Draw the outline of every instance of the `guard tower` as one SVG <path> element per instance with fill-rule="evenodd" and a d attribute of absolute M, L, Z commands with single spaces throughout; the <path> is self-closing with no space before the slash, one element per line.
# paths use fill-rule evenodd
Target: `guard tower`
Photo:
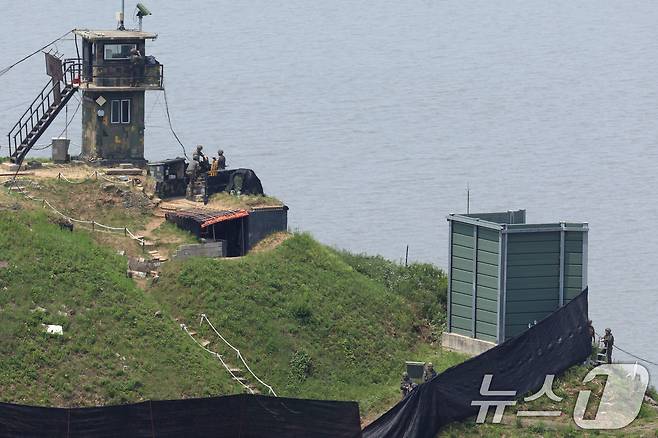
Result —
<path fill-rule="evenodd" d="M 146 41 L 156 39 L 158 34 L 132 30 L 112 30 L 104 31 L 75 29 L 74 34 L 82 39 L 81 54 L 81 74 L 78 88 L 82 93 L 82 140 L 81 157 L 88 160 L 109 164 L 120 162 L 129 162 L 139 166 L 145 165 L 144 144 L 145 92 L 149 90 L 163 90 L 163 67 L 153 56 L 147 56 Z"/>

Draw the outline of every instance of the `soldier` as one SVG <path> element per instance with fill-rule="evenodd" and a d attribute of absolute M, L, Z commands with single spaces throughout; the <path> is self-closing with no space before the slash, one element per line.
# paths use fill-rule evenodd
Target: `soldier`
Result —
<path fill-rule="evenodd" d="M 208 172 L 208 176 L 215 177 L 213 176 L 217 176 L 218 168 L 218 162 L 216 158 L 214 157 L 213 157 L 209 173 Z"/>
<path fill-rule="evenodd" d="M 614 342 L 614 337 L 611 332 L 611 328 L 606 328 L 605 330 L 605 334 L 603 338 L 603 339 L 607 361 L 607 363 L 612 363 L 612 353 Z"/>
<path fill-rule="evenodd" d="M 226 169 L 226 158 L 225 158 L 223 150 L 219 149 L 218 152 L 218 158 L 217 160 L 218 164 L 218 168 L 219 170 L 223 170 Z"/>
<path fill-rule="evenodd" d="M 132 81 L 131 86 L 137 86 L 139 81 L 141 80 L 144 61 L 143 57 L 140 52 L 135 46 L 130 51 L 130 59 L 132 66 Z"/>
<path fill-rule="evenodd" d="M 198 174 L 210 171 L 210 165 L 207 158 L 202 151 L 203 147 L 202 145 L 197 145 L 195 150 L 193 154 L 193 161 L 196 161 L 198 164 Z"/>
<path fill-rule="evenodd" d="M 400 386 L 401 393 L 403 398 L 407 396 L 417 385 L 411 380 L 407 372 L 402 373 L 402 380 Z"/>
<path fill-rule="evenodd" d="M 194 152 L 193 153 L 193 160 L 194 160 L 200 163 L 205 157 L 205 156 L 202 151 L 203 147 L 203 145 L 199 145 L 201 144 L 197 145 Z"/>
<path fill-rule="evenodd" d="M 437 375 L 436 371 L 433 369 L 433 365 L 430 361 L 425 369 L 423 375 L 423 382 L 427 382 L 433 378 Z"/>
<path fill-rule="evenodd" d="M 199 163 L 196 159 L 193 159 L 189 164 L 186 170 L 186 172 L 189 178 L 189 182 L 190 186 L 193 184 L 196 179 L 198 175 L 198 171 Z"/>
<path fill-rule="evenodd" d="M 218 170 L 224 170 L 226 167 L 226 159 L 223 154 L 223 150 L 220 149 L 218 152 L 218 156 L 217 158 L 213 157 L 209 173 L 209 176 L 217 176 L 218 172 Z"/>
<path fill-rule="evenodd" d="M 591 340 L 592 345 L 595 345 L 595 332 L 594 328 L 592 324 L 592 320 L 588 320 L 588 330 Z"/>

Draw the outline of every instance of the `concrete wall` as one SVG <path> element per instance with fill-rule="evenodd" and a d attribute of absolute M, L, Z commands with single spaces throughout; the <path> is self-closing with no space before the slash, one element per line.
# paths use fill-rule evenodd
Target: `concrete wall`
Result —
<path fill-rule="evenodd" d="M 209 258 L 226 257 L 226 242 L 222 240 L 218 240 L 210 243 L 195 244 L 181 245 L 176 251 L 172 258 L 177 260 L 181 260 L 193 257 L 207 257 Z"/>
<path fill-rule="evenodd" d="M 442 338 L 442 348 L 448 350 L 462 353 L 473 356 L 478 355 L 494 347 L 497 345 L 493 342 L 475 339 L 470 337 L 461 335 L 454 333 L 443 333 Z"/>
<path fill-rule="evenodd" d="M 82 156 L 88 159 L 124 160 L 129 161 L 135 160 L 144 161 L 144 116 L 145 94 L 144 90 L 128 91 L 111 91 L 93 92 L 83 90 L 82 99 Z M 131 103 L 130 124 L 111 124 L 111 101 L 129 99 Z M 96 101 L 101 95 L 106 101 L 101 107 Z M 102 108 L 104 115 L 99 118 L 98 113 Z"/>

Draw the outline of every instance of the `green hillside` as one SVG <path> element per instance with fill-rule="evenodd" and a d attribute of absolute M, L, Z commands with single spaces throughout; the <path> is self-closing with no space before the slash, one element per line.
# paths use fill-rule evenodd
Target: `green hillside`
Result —
<path fill-rule="evenodd" d="M 424 319 L 428 311 L 405 292 L 415 282 L 424 285 L 421 294 L 433 294 L 438 305 L 445 299 L 445 280 L 437 269 L 400 268 L 383 260 L 339 253 L 321 245 L 305 235 L 294 236 L 274 250 L 252 254 L 241 259 L 208 260 L 202 258 L 181 263 L 168 262 L 157 286 L 141 290 L 125 276 L 126 260 L 111 249 L 99 246 L 84 230 L 63 231 L 41 212 L 0 211 L 0 328 L 3 341 L 0 345 L 0 401 L 57 406 L 105 405 L 143 400 L 229 394 L 243 391 L 214 358 L 194 343 L 179 327 L 179 321 L 199 332 L 198 336 L 213 341 L 208 347 L 222 353 L 232 364 L 238 364 L 207 327 L 199 327 L 199 313 L 206 313 L 217 329 L 242 351 L 252 369 L 282 396 L 358 400 L 365 415 L 373 415 L 398 400 L 398 383 L 404 360 L 433 360 L 440 370 L 464 359 L 461 355 L 438 353 L 430 323 Z M 396 270 L 395 280 L 361 269 L 358 261 L 370 267 L 373 263 Z M 42 324 L 62 324 L 64 336 L 46 334 Z"/>
<path fill-rule="evenodd" d="M 417 306 L 398 290 L 405 277 L 400 271 L 393 275 L 400 281 L 389 281 L 378 275 L 367 276 L 352 267 L 357 259 L 368 265 L 395 265 L 380 259 L 338 253 L 318 243 L 307 235 L 295 235 L 273 251 L 253 254 L 239 260 L 217 260 L 199 259 L 167 265 L 153 293 L 170 314 L 194 326 L 205 339 L 215 340 L 211 347 L 230 358 L 230 353 L 206 325 L 198 327 L 199 314 L 204 313 L 221 333 L 241 350 L 256 373 L 282 395 L 315 398 L 359 400 L 363 413 L 382 409 L 399 398 L 399 377 L 405 360 L 432 360 L 441 369 L 463 360 L 462 356 L 450 353 L 437 354 L 437 347 L 431 347 L 427 321 Z M 421 283 L 433 275 L 434 281 L 422 294 L 434 294 L 437 302 L 445 299 L 445 280 L 435 268 L 432 273 L 425 272 L 425 278 L 416 278 Z M 414 278 L 419 277 L 409 268 L 394 268 L 404 271 Z"/>
<path fill-rule="evenodd" d="M 159 306 L 151 296 L 138 289 L 125 274 L 126 260 L 108 250 L 97 246 L 82 232 L 69 233 L 50 223 L 44 214 L 1 211 L 0 216 L 0 332 L 0 401 L 45 405 L 70 406 L 125 403 L 150 398 L 172 398 L 207 395 L 236 391 L 237 387 L 216 367 L 216 363 L 197 349 L 168 317 L 156 317 Z M 41 324 L 58 324 L 63 326 L 64 336 L 47 334 Z"/>

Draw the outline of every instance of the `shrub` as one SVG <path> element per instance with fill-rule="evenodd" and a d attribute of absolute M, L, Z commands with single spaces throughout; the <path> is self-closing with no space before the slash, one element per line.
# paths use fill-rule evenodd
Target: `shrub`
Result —
<path fill-rule="evenodd" d="M 305 350 L 298 350 L 293 355 L 290 361 L 289 368 L 289 383 L 294 386 L 297 383 L 305 381 L 312 373 L 313 369 L 311 356 Z"/>
<path fill-rule="evenodd" d="M 291 303 L 290 308 L 291 315 L 301 324 L 305 325 L 310 323 L 313 315 L 313 311 L 308 301 L 302 298 L 303 299 L 298 299 Z"/>

